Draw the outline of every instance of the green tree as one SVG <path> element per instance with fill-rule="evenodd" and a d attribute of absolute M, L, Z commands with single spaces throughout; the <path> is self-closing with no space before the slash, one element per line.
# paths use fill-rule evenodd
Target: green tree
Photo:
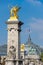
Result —
<path fill-rule="evenodd" d="M 43 62 L 43 53 L 41 53 L 40 56 L 41 61 Z"/>

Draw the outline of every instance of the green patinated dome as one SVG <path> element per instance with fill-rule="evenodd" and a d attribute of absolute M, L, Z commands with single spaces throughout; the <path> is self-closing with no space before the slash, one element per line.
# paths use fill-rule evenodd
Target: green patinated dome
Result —
<path fill-rule="evenodd" d="M 40 55 L 41 52 L 41 48 L 37 45 L 32 42 L 30 35 L 29 35 L 28 39 L 25 45 L 25 54 L 34 55 Z"/>

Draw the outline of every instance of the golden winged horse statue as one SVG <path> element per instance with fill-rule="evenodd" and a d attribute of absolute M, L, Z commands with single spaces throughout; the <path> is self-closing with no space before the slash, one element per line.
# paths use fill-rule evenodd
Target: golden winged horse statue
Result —
<path fill-rule="evenodd" d="M 10 10 L 10 17 L 13 17 L 14 19 L 18 19 L 18 17 L 17 13 L 21 7 L 16 7 L 18 6 L 14 7 Z"/>

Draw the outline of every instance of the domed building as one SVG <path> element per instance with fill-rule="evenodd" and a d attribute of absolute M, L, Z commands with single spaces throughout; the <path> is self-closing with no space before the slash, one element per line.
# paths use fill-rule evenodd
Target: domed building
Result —
<path fill-rule="evenodd" d="M 34 44 L 31 39 L 30 35 L 29 34 L 28 40 L 25 45 L 25 51 L 27 48 L 27 53 L 30 55 L 40 55 L 41 51 L 41 50 L 38 45 Z"/>
<path fill-rule="evenodd" d="M 32 58 L 39 59 L 39 55 L 41 54 L 41 48 L 37 45 L 33 43 L 31 39 L 30 34 L 29 35 L 27 42 L 25 44 L 21 44 L 22 48 L 21 46 L 21 51 L 25 51 L 24 52 L 25 57 Z"/>

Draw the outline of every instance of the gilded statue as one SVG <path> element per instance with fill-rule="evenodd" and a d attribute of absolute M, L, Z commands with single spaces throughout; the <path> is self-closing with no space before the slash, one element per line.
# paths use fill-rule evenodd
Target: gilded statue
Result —
<path fill-rule="evenodd" d="M 18 6 L 14 7 L 10 10 L 10 17 L 16 19 L 18 19 L 18 17 L 17 13 L 21 7 L 16 7 Z"/>

